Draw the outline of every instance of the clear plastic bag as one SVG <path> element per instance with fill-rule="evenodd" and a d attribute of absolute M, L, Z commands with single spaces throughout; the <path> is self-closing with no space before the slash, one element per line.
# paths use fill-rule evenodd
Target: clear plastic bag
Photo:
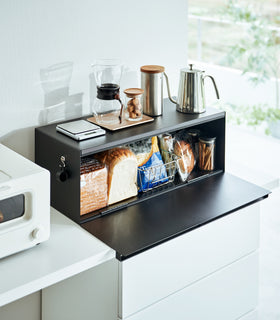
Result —
<path fill-rule="evenodd" d="M 129 148 L 121 147 L 118 147 L 105 151 L 95 155 L 96 158 L 107 167 L 108 171 L 108 204 L 110 205 L 117 202 L 122 201 L 131 197 L 136 196 L 138 192 L 137 185 L 137 160 L 135 155 Z"/>
<path fill-rule="evenodd" d="M 81 173 L 80 178 L 80 216 L 107 206 L 108 202 L 107 191 L 107 168 L 97 160 L 93 158 L 84 158 L 82 162 L 80 170 Z"/>
<path fill-rule="evenodd" d="M 176 165 L 177 156 L 175 155 L 173 151 L 174 141 L 172 134 L 167 133 L 158 136 L 160 148 L 160 150 L 163 160 L 166 165 L 166 169 L 169 177 L 175 176 L 177 170 Z"/>
<path fill-rule="evenodd" d="M 194 154 L 195 162 L 195 167 L 198 163 L 199 157 L 199 138 L 201 135 L 201 131 L 197 129 L 191 129 L 187 130 L 188 135 L 190 136 L 192 148 Z"/>
<path fill-rule="evenodd" d="M 185 130 L 179 132 L 174 136 L 173 151 L 174 153 L 177 157 L 177 162 L 178 172 L 180 177 L 182 181 L 186 181 L 194 168 L 195 163 L 195 159 L 194 154 L 192 147 L 192 140 L 191 138 Z"/>
<path fill-rule="evenodd" d="M 172 155 L 173 151 L 173 140 L 174 140 L 171 134 L 167 133 L 158 136 L 159 141 L 160 149 L 164 163 L 168 163 L 174 160 Z"/>

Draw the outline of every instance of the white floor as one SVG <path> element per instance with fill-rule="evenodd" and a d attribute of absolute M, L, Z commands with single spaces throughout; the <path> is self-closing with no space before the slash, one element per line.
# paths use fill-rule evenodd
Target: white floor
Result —
<path fill-rule="evenodd" d="M 280 140 L 255 134 L 239 128 L 229 127 L 227 129 L 226 154 L 226 171 L 230 172 L 242 178 L 266 188 L 272 191 L 268 198 L 262 202 L 261 207 L 260 242 L 260 277 L 259 300 L 259 320 L 280 320 L 280 189 L 279 185 L 280 171 Z"/>

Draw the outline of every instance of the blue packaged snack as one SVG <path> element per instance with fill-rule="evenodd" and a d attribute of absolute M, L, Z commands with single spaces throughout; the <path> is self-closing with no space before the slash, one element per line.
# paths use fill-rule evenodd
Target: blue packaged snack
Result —
<path fill-rule="evenodd" d="M 167 172 L 160 153 L 158 147 L 157 138 L 156 136 L 151 138 L 151 145 L 150 152 L 145 154 L 143 158 L 143 154 L 139 155 L 138 169 L 137 180 L 139 188 L 139 192 L 146 191 L 155 187 L 163 183 L 168 182 L 168 177 Z"/>

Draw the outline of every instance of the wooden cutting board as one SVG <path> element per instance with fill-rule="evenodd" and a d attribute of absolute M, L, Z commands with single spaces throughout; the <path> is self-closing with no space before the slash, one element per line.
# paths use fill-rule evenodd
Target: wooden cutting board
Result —
<path fill-rule="evenodd" d="M 140 125 L 145 123 L 154 121 L 154 118 L 151 117 L 143 114 L 143 116 L 141 120 L 137 121 L 132 121 L 125 119 L 122 120 L 122 123 L 106 124 L 101 124 L 97 122 L 95 117 L 91 117 L 87 119 L 89 121 L 111 131 L 116 131 L 121 129 L 128 128 L 133 126 Z"/>

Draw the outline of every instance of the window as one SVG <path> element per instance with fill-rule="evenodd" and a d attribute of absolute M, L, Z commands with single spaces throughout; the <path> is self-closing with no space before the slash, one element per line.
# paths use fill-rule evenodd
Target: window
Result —
<path fill-rule="evenodd" d="M 200 65 L 208 72 L 215 76 L 219 85 L 223 102 L 220 106 L 228 111 L 229 118 L 232 122 L 256 128 L 260 131 L 275 135 L 280 138 L 280 133 L 273 128 L 280 119 L 279 84 L 278 79 L 280 75 L 280 0 L 269 0 L 263 1 L 251 0 L 247 1 L 237 0 L 189 0 L 189 32 L 188 37 L 189 41 L 188 48 L 189 59 L 196 65 Z"/>

